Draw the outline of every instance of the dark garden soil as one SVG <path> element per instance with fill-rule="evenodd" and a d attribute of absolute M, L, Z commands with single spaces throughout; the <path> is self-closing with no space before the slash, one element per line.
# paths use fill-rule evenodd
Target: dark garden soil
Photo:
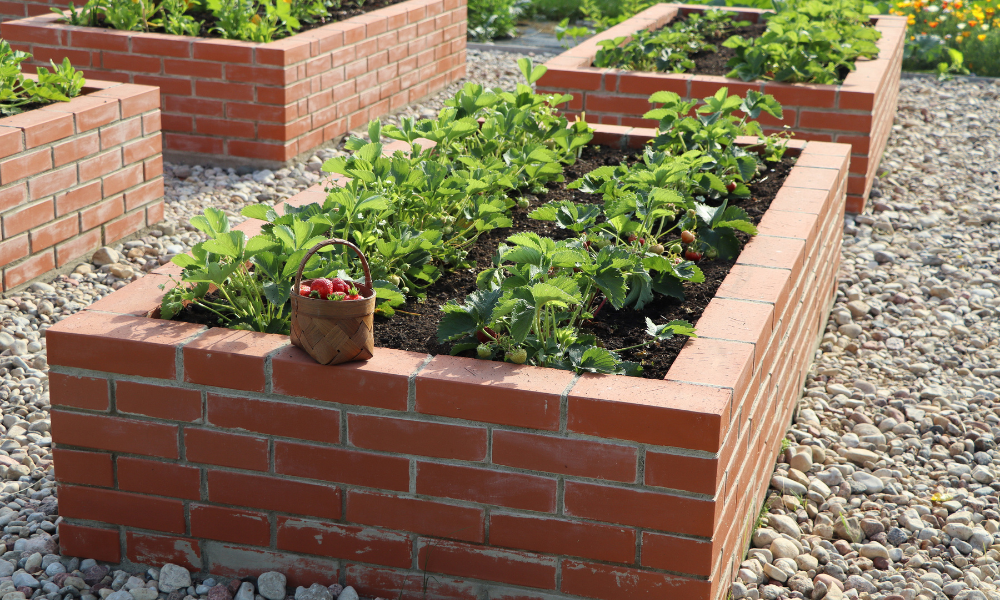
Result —
<path fill-rule="evenodd" d="M 482 235 L 469 250 L 468 261 L 476 267 L 450 272 L 423 291 L 427 296 L 421 301 L 413 300 L 398 308 L 392 319 L 376 314 L 374 329 L 375 346 L 436 355 L 450 353 L 452 345 L 437 343 L 438 324 L 442 313 L 440 307 L 450 300 L 464 301 L 467 295 L 476 290 L 476 274 L 490 267 L 498 245 L 515 232 L 531 231 L 556 239 L 567 239 L 572 233 L 549 222 L 530 219 L 527 215 L 545 202 L 561 200 L 592 203 L 604 202 L 600 196 L 566 188 L 567 184 L 601 166 L 635 162 L 637 152 L 598 146 L 585 148 L 580 160 L 566 168 L 566 183 L 551 184 L 547 193 L 538 196 L 526 195 L 531 205 L 527 208 L 514 208 L 512 212 L 513 227 L 494 230 Z M 705 282 L 684 284 L 686 298 L 683 302 L 659 294 L 641 310 L 625 309 L 618 312 L 606 305 L 582 331 L 595 334 L 609 349 L 625 348 L 648 340 L 645 321 L 647 317 L 659 325 L 679 318 L 695 325 L 736 261 L 706 260 L 698 263 L 705 276 Z M 749 185 L 751 197 L 729 202 L 745 210 L 756 225 L 770 205 L 794 164 L 794 159 L 786 158 L 780 163 L 768 163 L 770 170 Z M 641 363 L 644 378 L 663 379 L 687 338 L 679 337 L 656 345 L 622 353 L 622 358 Z M 220 326 L 218 319 L 206 309 L 191 304 L 174 319 L 213 326 Z M 744 245 L 750 237 L 737 232 Z M 474 349 L 459 355 L 476 357 Z"/>
<path fill-rule="evenodd" d="M 311 30 L 332 23 L 341 21 L 406 1 L 407 0 L 367 0 L 360 3 L 355 0 L 343 0 L 338 8 L 331 8 L 327 16 L 314 20 L 300 20 L 301 27 L 296 34 Z M 187 13 L 203 24 L 199 36 L 207 38 L 219 38 L 223 37 L 214 30 L 218 21 L 210 11 L 193 10 Z M 150 32 L 165 33 L 164 29 L 160 27 L 150 27 Z M 103 18 L 97 26 L 101 28 L 111 28 Z M 257 13 L 261 16 L 265 16 L 265 7 L 262 3 Z M 284 38 L 275 36 L 275 40 Z"/>
<path fill-rule="evenodd" d="M 750 39 L 760 38 L 766 30 L 766 23 L 758 23 L 740 27 L 729 28 L 717 37 L 707 38 L 708 42 L 716 46 L 716 51 L 703 51 L 690 56 L 695 63 L 694 73 L 703 75 L 724 76 L 733 69 L 726 64 L 735 56 L 735 50 L 722 45 L 730 36 L 737 35 Z"/>
<path fill-rule="evenodd" d="M 557 227 L 554 223 L 530 219 L 526 216 L 540 205 L 550 201 L 602 202 L 600 196 L 567 189 L 565 184 L 552 184 L 548 193 L 537 197 L 527 196 L 531 205 L 527 209 L 513 208 L 513 228 L 495 230 L 484 234 L 470 250 L 468 260 L 476 263 L 476 268 L 451 273 L 426 289 L 426 299 L 422 302 L 413 301 L 400 308 L 392 319 L 375 316 L 375 346 L 433 354 L 450 354 L 451 344 L 438 344 L 437 329 L 441 313 L 440 306 L 453 299 L 461 301 L 475 290 L 477 273 L 491 266 L 498 244 L 515 232 L 530 231 L 557 239 L 569 238 L 571 232 Z M 648 340 L 645 321 L 646 316 L 658 324 L 681 318 L 695 324 L 736 261 L 704 260 L 697 264 L 705 274 L 705 282 L 698 284 L 684 284 L 686 297 L 683 303 L 659 294 L 640 311 L 629 309 L 616 311 L 607 306 L 598 313 L 589 329 L 610 349 L 628 347 Z M 794 163 L 794 159 L 786 159 L 750 185 L 751 197 L 730 203 L 745 208 L 755 225 L 770 205 Z M 642 377 L 662 379 L 687 338 L 676 338 L 655 346 L 623 353 L 623 358 L 644 364 Z M 599 167 L 633 161 L 636 153 L 607 147 L 586 147 L 581 159 L 566 169 L 567 184 Z M 475 351 L 467 351 L 462 356 L 475 357 Z M 744 243 L 749 238 L 739 233 Z"/>

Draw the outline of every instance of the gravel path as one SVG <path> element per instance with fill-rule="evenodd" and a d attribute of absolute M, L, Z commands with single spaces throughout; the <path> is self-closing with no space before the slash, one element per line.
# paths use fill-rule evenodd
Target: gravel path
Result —
<path fill-rule="evenodd" d="M 873 213 L 847 219 L 840 293 L 789 436 L 790 447 L 776 467 L 770 498 L 732 591 L 734 598 L 829 598 L 998 600 L 1000 507 L 995 435 L 1000 437 L 1000 264 L 1000 84 L 903 80 L 899 114 L 882 167 L 889 172 L 879 181 Z M 187 221 L 208 206 L 224 207 L 235 224 L 245 203 L 276 203 L 321 180 L 319 165 L 340 149 L 325 149 L 293 169 L 253 171 L 166 165 L 167 220 L 140 238 L 99 252 L 69 275 L 56 277 L 0 300 L 0 408 L 0 519 L 6 551 L 0 564 L 0 596 L 4 600 L 45 597 L 49 600 L 153 600 L 159 596 L 174 600 L 255 600 L 254 585 L 191 581 L 184 570 L 171 565 L 133 576 L 74 558 L 59 557 L 53 535 L 58 519 L 52 464 L 44 329 L 168 260 L 202 239 Z M 469 52 L 469 79 L 487 86 L 512 86 L 522 79 L 512 54 Z M 296 600 L 354 600 L 354 589 L 317 586 L 296 591 Z M 272 572 L 257 583 L 257 599 L 283 600 L 283 576 Z M 423 118 L 437 111 L 458 85 L 402 113 Z"/>

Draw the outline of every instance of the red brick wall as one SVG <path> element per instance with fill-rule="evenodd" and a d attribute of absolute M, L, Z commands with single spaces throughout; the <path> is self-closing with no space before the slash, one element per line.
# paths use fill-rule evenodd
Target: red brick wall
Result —
<path fill-rule="evenodd" d="M 679 14 L 707 10 L 702 6 L 675 4 L 658 4 L 547 62 L 549 70 L 539 83 L 539 91 L 570 93 L 575 99 L 566 105 L 569 114 L 583 114 L 589 122 L 653 128 L 658 123 L 641 117 L 652 108 L 647 98 L 656 91 L 672 91 L 686 98 L 702 98 L 713 94 L 721 87 L 728 87 L 730 92 L 744 95 L 749 89 L 772 95 L 784 106 L 783 120 L 777 120 L 763 114 L 760 119 L 768 132 L 780 131 L 786 124 L 798 139 L 852 144 L 847 210 L 860 213 L 870 192 L 880 157 L 885 146 L 896 110 L 907 21 L 903 17 L 881 16 L 873 17 L 876 28 L 882 33 L 879 58 L 860 61 L 841 85 L 790 84 L 771 82 L 745 82 L 715 76 L 634 72 L 592 67 L 600 41 L 630 35 L 642 29 L 657 29 L 667 24 Z M 738 18 L 756 21 L 764 11 L 741 7 Z"/>
<path fill-rule="evenodd" d="M 688 342 L 663 381 L 574 374 L 550 369 L 380 349 L 369 362 L 321 367 L 281 336 L 217 329 L 145 317 L 158 305 L 170 266 L 145 277 L 48 330 L 52 410 L 64 552 L 151 564 L 171 559 L 214 574 L 243 576 L 294 566 L 294 584 L 345 579 L 365 596 L 424 598 L 424 575 L 430 575 L 426 598 L 560 598 L 718 600 L 724 598 L 764 491 L 833 293 L 840 247 L 849 151 L 843 144 L 795 143 L 800 160 L 698 325 L 699 338 Z M 650 138 L 652 131 L 598 125 L 600 141 L 638 146 Z M 289 202 L 317 200 L 314 189 Z M 252 234 L 261 224 L 247 221 L 239 228 Z"/>
<path fill-rule="evenodd" d="M 2 226 L 0 257 L 4 290 L 18 286 L 101 246 L 110 243 L 163 219 L 163 189 L 159 97 L 155 88 L 110 82 L 89 81 L 83 95 L 67 103 L 58 103 L 0 120 L 0 222 Z"/>
<path fill-rule="evenodd" d="M 0 22 L 21 19 L 25 17 L 47 14 L 51 13 L 53 8 L 64 9 L 68 7 L 70 0 L 0 0 Z M 75 2 L 79 6 L 84 2 Z"/>
<path fill-rule="evenodd" d="M 466 0 L 410 0 L 268 44 L 74 27 L 57 24 L 55 15 L 3 23 L 0 32 L 17 48 L 32 52 L 38 65 L 68 57 L 85 75 L 161 87 L 165 151 L 223 156 L 256 161 L 285 162 L 372 120 L 420 99 L 465 75 Z"/>

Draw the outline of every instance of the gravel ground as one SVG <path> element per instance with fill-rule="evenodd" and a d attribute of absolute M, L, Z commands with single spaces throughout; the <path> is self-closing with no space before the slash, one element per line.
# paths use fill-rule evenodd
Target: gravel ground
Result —
<path fill-rule="evenodd" d="M 1000 307 L 1000 167 L 1000 85 L 962 81 L 943 83 L 923 79 L 903 81 L 900 107 L 870 214 L 845 219 L 844 263 L 837 303 L 807 382 L 801 408 L 788 436 L 790 447 L 776 467 L 770 497 L 732 590 L 734 598 L 829 598 L 998 600 L 1000 508 L 996 437 L 1000 435 L 1000 329 L 997 318 Z M 196 581 L 173 564 L 134 575 L 60 555 L 53 535 L 59 518 L 53 478 L 44 329 L 145 273 L 202 239 L 187 221 L 208 206 L 224 206 L 235 224 L 242 206 L 251 202 L 275 203 L 321 180 L 319 164 L 342 151 L 328 148 L 292 169 L 254 171 L 166 165 L 167 220 L 138 239 L 100 251 L 74 271 L 0 299 L 0 409 L 0 519 L 6 551 L 0 564 L 0 599 L 15 600 L 44 596 L 49 600 L 153 600 L 159 596 L 174 600 L 282 600 L 286 592 L 281 574 L 266 574 L 257 584 Z M 469 79 L 489 87 L 513 85 L 521 80 L 513 54 L 469 52 Z M 354 589 L 316 586 L 294 592 L 296 600 L 354 600 Z M 403 112 L 404 116 L 427 117 L 458 89 L 458 85 Z"/>

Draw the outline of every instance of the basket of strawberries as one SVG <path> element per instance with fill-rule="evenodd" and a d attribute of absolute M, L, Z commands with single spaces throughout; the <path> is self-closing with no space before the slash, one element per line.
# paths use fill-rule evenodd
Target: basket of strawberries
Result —
<path fill-rule="evenodd" d="M 304 350 L 320 364 L 332 364 L 371 359 L 374 350 L 373 323 L 376 296 L 371 284 L 371 275 L 367 259 L 357 246 L 343 239 L 330 239 L 316 245 L 307 252 L 298 268 L 291 298 L 291 342 Z M 321 278 L 303 281 L 302 276 L 305 265 L 312 256 L 323 247 L 336 244 L 346 246 L 359 255 L 364 275 L 364 282 L 349 283 L 339 278 Z"/>

